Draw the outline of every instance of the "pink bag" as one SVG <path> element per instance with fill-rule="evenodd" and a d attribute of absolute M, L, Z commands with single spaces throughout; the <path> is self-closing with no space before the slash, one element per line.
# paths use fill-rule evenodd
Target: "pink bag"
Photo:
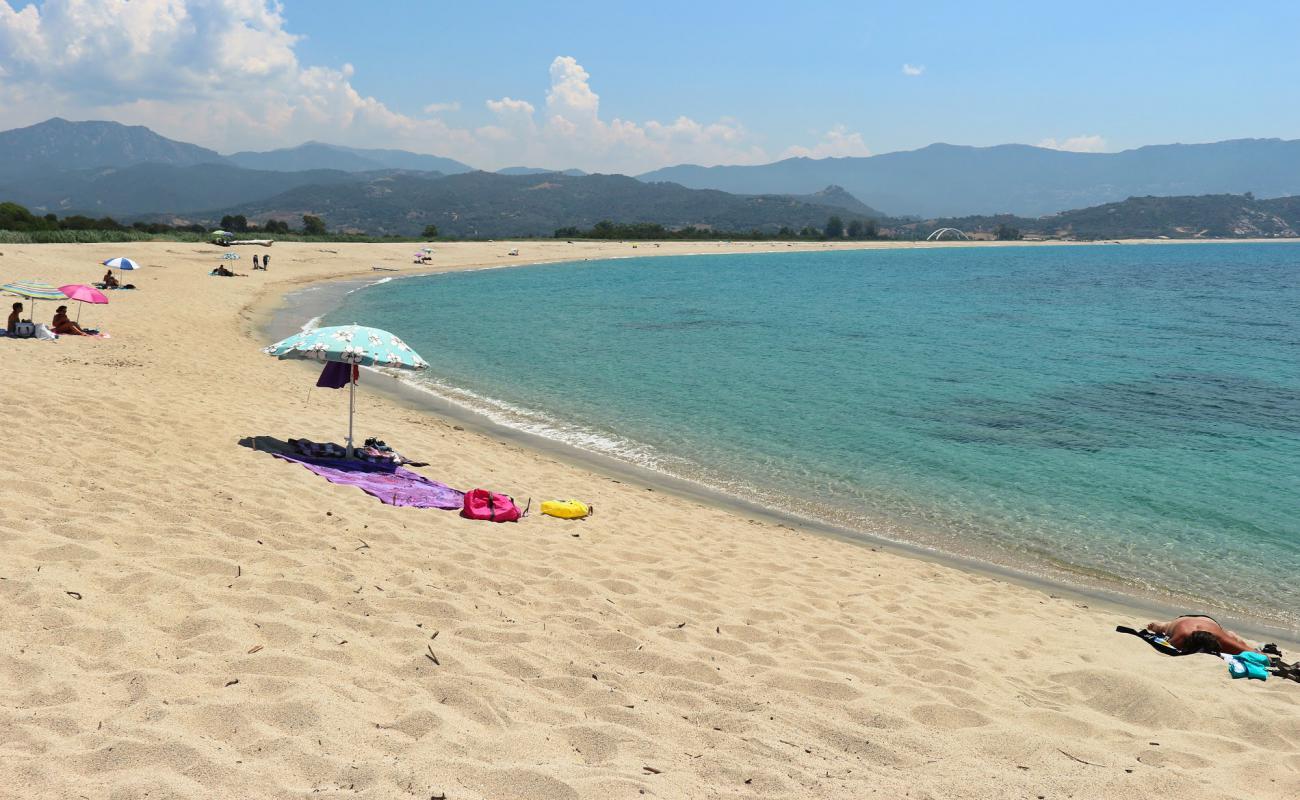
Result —
<path fill-rule="evenodd" d="M 467 518 L 503 522 L 516 521 L 526 514 L 527 510 L 521 511 L 509 496 L 480 488 L 477 488 L 465 493 L 461 516 Z"/>

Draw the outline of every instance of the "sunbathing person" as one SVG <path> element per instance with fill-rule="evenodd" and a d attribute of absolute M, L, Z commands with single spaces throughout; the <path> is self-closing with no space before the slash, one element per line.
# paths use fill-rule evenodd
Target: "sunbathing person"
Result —
<path fill-rule="evenodd" d="M 1167 622 L 1151 622 L 1146 626 L 1147 630 L 1167 636 L 1173 646 L 1186 652 L 1206 652 L 1233 655 L 1256 649 L 1235 633 L 1224 628 L 1212 618 L 1204 615 L 1193 614 L 1180 616 Z"/>
<path fill-rule="evenodd" d="M 57 308 L 52 321 L 51 329 L 54 333 L 64 335 L 76 335 L 83 336 L 88 334 L 69 318 L 66 312 L 68 306 L 61 306 Z"/>
<path fill-rule="evenodd" d="M 106 273 L 103 279 L 104 288 L 109 289 L 114 289 L 119 287 L 119 283 L 113 274 L 112 270 L 110 268 Z"/>
<path fill-rule="evenodd" d="M 20 320 L 20 316 L 23 309 L 23 305 L 20 301 L 12 304 L 12 311 L 8 318 L 6 331 L 10 335 L 14 335 L 16 332 L 17 325 Z"/>
<path fill-rule="evenodd" d="M 219 265 L 214 271 L 215 275 L 227 277 L 244 276 L 244 274 L 236 273 L 228 269 L 223 265 Z"/>

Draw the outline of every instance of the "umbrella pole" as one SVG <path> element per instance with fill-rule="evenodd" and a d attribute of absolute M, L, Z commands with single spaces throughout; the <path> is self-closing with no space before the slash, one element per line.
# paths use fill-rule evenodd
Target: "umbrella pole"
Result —
<path fill-rule="evenodd" d="M 351 459 L 354 455 L 353 440 L 353 423 L 356 381 L 352 373 L 353 366 L 349 365 L 349 384 L 350 388 L 349 399 L 349 426 L 347 440 L 347 458 Z"/>

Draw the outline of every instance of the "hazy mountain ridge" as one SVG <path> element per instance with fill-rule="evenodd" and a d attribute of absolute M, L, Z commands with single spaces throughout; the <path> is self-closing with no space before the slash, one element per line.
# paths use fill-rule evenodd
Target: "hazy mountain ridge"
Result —
<path fill-rule="evenodd" d="M 359 149 L 312 141 L 295 147 L 264 151 L 244 151 L 231 154 L 226 158 L 232 163 L 243 168 L 277 171 L 297 171 L 317 169 L 329 169 L 350 172 L 367 172 L 396 169 L 454 174 L 471 171 L 471 167 L 453 159 L 390 149 Z"/>
<path fill-rule="evenodd" d="M 0 175 L 16 175 L 38 171 L 87 169 L 105 167 L 123 167 L 144 163 L 155 163 L 176 166 L 188 166 L 207 163 L 225 163 L 225 159 L 215 151 L 161 136 L 142 126 L 126 126 L 118 123 L 101 121 L 71 122 L 58 117 L 35 125 L 0 132 Z"/>
<path fill-rule="evenodd" d="M 147 163 L 125 167 L 43 172 L 37 181 L 0 177 L 0 198 L 17 202 L 41 213 L 81 213 L 93 216 L 129 217 L 150 214 L 185 214 L 247 202 L 252 198 L 269 197 L 303 185 L 327 185 L 364 180 L 368 175 L 334 170 L 315 170 L 292 172 L 249 170 L 227 164 L 198 164 L 190 166 Z"/>
<path fill-rule="evenodd" d="M 432 223 L 445 235 L 495 237 L 514 235 L 548 235 L 560 227 L 588 228 L 605 219 L 627 223 L 652 222 L 674 227 L 693 225 L 728 230 L 758 229 L 773 233 L 783 226 L 822 226 L 831 215 L 845 215 L 844 208 L 814 204 L 786 196 L 739 196 L 711 190 L 694 190 L 669 183 L 648 184 L 622 175 L 568 176 L 558 172 L 541 175 L 506 175 L 474 171 L 433 180 L 414 174 L 396 174 L 358 183 L 300 187 L 268 199 L 210 213 L 210 218 L 232 213 L 260 220 L 271 218 L 292 219 L 305 213 L 321 216 L 331 228 L 363 230 L 372 233 L 417 234 Z"/>
<path fill-rule="evenodd" d="M 765 165 L 702 167 L 691 165 L 664 168 L 638 176 L 645 181 L 670 180 L 692 188 L 711 188 L 740 193 L 805 193 L 836 183 L 869 205 L 894 216 L 911 215 L 935 217 L 998 213 L 1037 216 L 1148 195 L 1178 196 L 1251 192 L 1264 198 L 1300 194 L 1300 140 L 1248 139 L 1195 145 L 1155 145 L 1114 153 L 1075 153 L 1021 145 L 982 147 L 935 144 L 916 150 L 861 158 L 789 159 Z"/>
<path fill-rule="evenodd" d="M 496 171 L 497 174 L 508 175 L 535 175 L 557 173 L 573 177 L 578 177 L 590 174 L 582 170 L 574 168 L 560 170 L 554 169 L 529 167 L 523 166 L 504 167 Z"/>

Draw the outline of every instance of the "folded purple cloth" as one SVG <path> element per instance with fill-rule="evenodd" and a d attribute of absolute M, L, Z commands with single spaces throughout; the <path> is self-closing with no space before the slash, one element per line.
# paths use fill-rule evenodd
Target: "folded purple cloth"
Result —
<path fill-rule="evenodd" d="M 316 387 L 337 389 L 348 385 L 354 369 L 353 365 L 341 362 L 330 361 L 326 363 L 316 383 Z"/>
<path fill-rule="evenodd" d="M 300 464 L 332 483 L 355 486 L 388 505 L 457 510 L 462 509 L 464 493 L 403 468 L 351 460 L 310 458 L 274 453 L 277 458 Z"/>

